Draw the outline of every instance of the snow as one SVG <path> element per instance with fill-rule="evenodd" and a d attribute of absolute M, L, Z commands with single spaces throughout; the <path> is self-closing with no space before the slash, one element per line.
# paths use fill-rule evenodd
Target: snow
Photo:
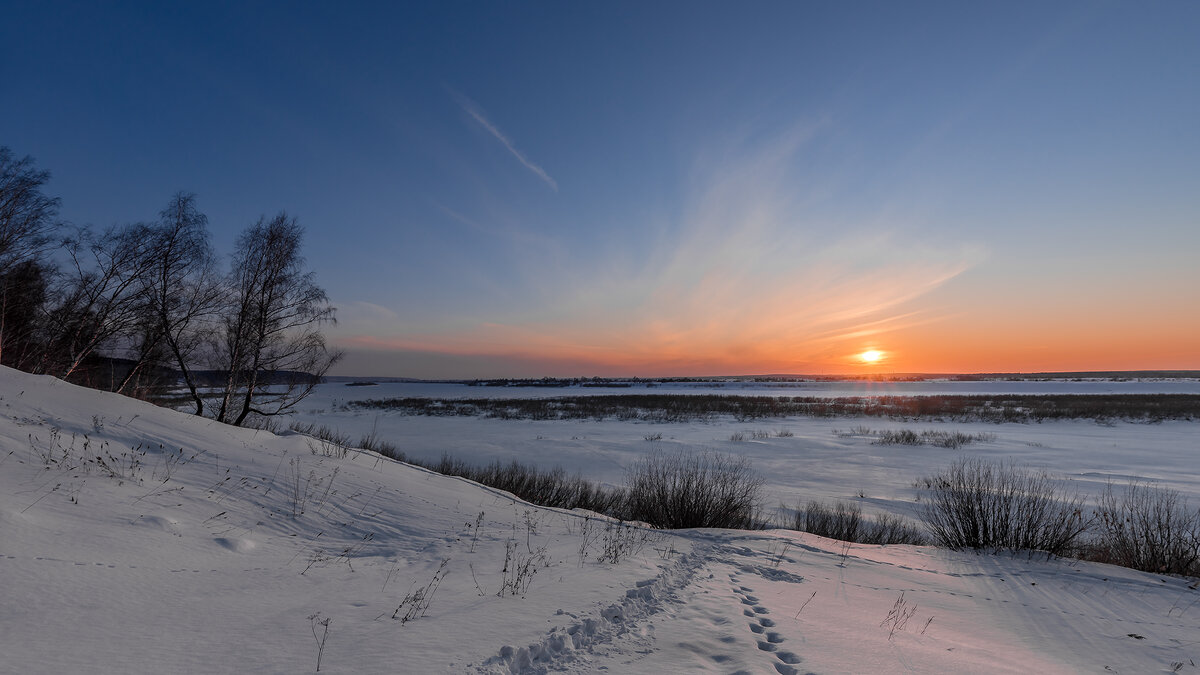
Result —
<path fill-rule="evenodd" d="M 321 673 L 602 672 L 634 673 L 1193 672 L 1200 655 L 1200 592 L 1183 580 L 1095 564 L 1023 555 L 981 555 L 923 547 L 848 545 L 799 532 L 702 530 L 667 533 L 616 528 L 593 515 L 533 507 L 497 491 L 354 450 L 345 455 L 304 436 L 241 429 L 4 368 L 0 377 L 0 673 L 313 673 L 320 652 Z M 410 418 L 339 413 L 327 407 L 324 419 L 397 435 L 405 452 L 550 460 L 616 481 L 627 461 L 655 445 L 642 439 L 651 430 L 664 431 L 664 443 L 749 452 L 778 494 L 850 496 L 862 488 L 876 508 L 902 510 L 913 474 L 935 468 L 955 451 L 880 445 L 831 433 L 836 421 L 785 420 L 797 436 L 734 444 L 727 439 L 739 423 L 663 425 Z M 1038 461 L 1090 485 L 1090 476 L 1155 476 L 1195 496 L 1195 424 L 1125 425 L 1059 424 L 984 426 L 998 438 L 982 451 Z M 624 549 L 617 562 L 598 562 L 605 540 Z M 418 591 L 428 588 L 426 609 L 403 622 Z M 497 596 L 508 581 L 522 592 Z M 525 562 L 533 576 L 512 578 Z"/>
<path fill-rule="evenodd" d="M 1111 482 L 1122 485 L 1134 477 L 1180 491 L 1200 503 L 1200 472 L 1196 471 L 1197 422 L 1169 421 L 1154 424 L 1079 420 L 1033 423 L 896 422 L 881 418 L 787 418 L 738 422 L 731 419 L 676 423 L 574 420 L 509 420 L 479 417 L 428 417 L 346 407 L 349 400 L 407 397 L 450 398 L 468 396 L 509 397 L 539 391 L 542 396 L 593 395 L 613 392 L 588 388 L 472 387 L 460 385 L 403 383 L 364 387 L 323 384 L 303 404 L 301 416 L 357 438 L 372 432 L 393 443 L 408 456 L 421 461 L 436 461 L 446 453 L 477 464 L 514 460 L 545 467 L 560 465 L 602 483 L 622 484 L 626 468 L 654 449 L 695 451 L 712 450 L 747 457 L 765 478 L 768 505 L 791 505 L 811 499 L 857 499 L 867 510 L 914 516 L 917 505 L 914 481 L 942 468 L 963 453 L 1031 465 L 1071 479 L 1070 487 L 1095 497 Z M 878 431 L 908 428 L 916 431 L 939 430 L 991 437 L 955 451 L 934 446 L 874 445 L 871 438 L 850 433 L 859 426 Z M 957 393 L 1006 393 L 1011 385 L 1042 385 L 1047 393 L 1078 393 L 1078 382 L 953 382 L 966 388 Z M 1120 388 L 1117 393 L 1164 393 L 1159 385 L 1200 393 L 1200 383 L 1189 381 L 1127 382 L 1104 381 L 1081 384 Z M 915 395 L 919 383 L 897 383 L 886 394 Z M 672 393 L 711 393 L 702 384 L 692 387 L 674 386 Z M 750 388 L 747 395 L 767 395 L 766 391 Z M 660 433 L 661 441 L 645 440 Z M 834 395 L 848 395 L 835 386 Z"/>

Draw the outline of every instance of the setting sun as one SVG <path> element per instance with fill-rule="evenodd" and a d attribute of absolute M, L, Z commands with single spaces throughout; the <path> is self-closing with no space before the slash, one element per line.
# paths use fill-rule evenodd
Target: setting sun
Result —
<path fill-rule="evenodd" d="M 884 352 L 877 350 L 867 350 L 859 355 L 859 359 L 863 362 L 869 364 L 873 364 L 878 362 L 884 357 Z"/>

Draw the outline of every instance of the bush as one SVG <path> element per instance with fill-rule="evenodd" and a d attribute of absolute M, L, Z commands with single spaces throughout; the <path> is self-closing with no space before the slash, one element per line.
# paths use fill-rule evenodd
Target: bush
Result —
<path fill-rule="evenodd" d="M 900 430 L 887 430 L 879 434 L 879 438 L 872 444 L 883 445 L 910 445 L 914 446 L 924 444 L 922 436 L 909 429 L 902 429 Z"/>
<path fill-rule="evenodd" d="M 864 518 L 860 504 L 839 501 L 831 505 L 814 500 L 802 508 L 797 508 L 792 525 L 792 529 L 842 541 L 870 544 L 925 544 L 925 538 L 919 529 L 901 517 L 889 514 Z"/>
<path fill-rule="evenodd" d="M 1073 551 L 1081 534 L 1087 530 L 1091 519 L 1084 516 L 1084 499 L 1078 492 L 1064 492 L 1047 473 L 1013 465 L 991 462 L 977 458 L 964 458 L 954 462 L 947 470 L 923 480 L 929 488 L 929 499 L 921 516 L 936 544 L 954 549 L 997 549 L 1043 551 L 1057 556 Z"/>
<path fill-rule="evenodd" d="M 1195 576 L 1200 576 L 1200 509 L 1189 510 L 1187 500 L 1174 490 L 1132 482 L 1118 495 L 1109 484 L 1100 499 L 1096 515 L 1098 534 L 1086 556 L 1091 559 L 1149 572 Z"/>
<path fill-rule="evenodd" d="M 949 431 L 927 430 L 917 433 L 908 429 L 900 430 L 886 430 L 878 434 L 878 439 L 872 442 L 876 445 L 909 445 L 914 446 L 927 445 L 951 449 L 957 449 L 976 441 L 989 442 L 996 440 L 995 434 L 986 433 L 970 434 L 957 431 Z M 868 430 L 867 436 L 873 433 Z"/>
<path fill-rule="evenodd" d="M 513 460 L 508 463 L 496 461 L 484 466 L 477 466 L 444 454 L 439 461 L 434 463 L 416 463 L 441 474 L 462 477 L 492 487 L 504 490 L 529 503 L 556 508 L 589 510 L 620 518 L 624 509 L 624 494 L 619 490 L 607 489 L 584 479 L 581 474 L 569 474 L 561 467 L 542 469 Z"/>
<path fill-rule="evenodd" d="M 629 518 L 645 522 L 657 527 L 672 529 L 702 527 L 729 528 L 752 528 L 756 523 L 763 479 L 754 473 L 748 460 L 714 453 L 688 454 L 681 451 L 671 454 L 655 453 L 637 462 L 627 473 L 627 506 Z"/>
<path fill-rule="evenodd" d="M 361 437 L 358 447 L 364 450 L 376 453 L 385 457 L 401 461 L 408 461 L 404 452 L 400 451 L 394 443 L 381 439 L 374 430 L 371 432 Z"/>
<path fill-rule="evenodd" d="M 345 447 L 349 447 L 353 445 L 351 438 L 346 434 L 325 425 L 318 424 L 314 422 L 302 422 L 296 421 L 289 424 L 289 429 L 303 435 L 307 435 L 322 441 L 336 445 Z"/>

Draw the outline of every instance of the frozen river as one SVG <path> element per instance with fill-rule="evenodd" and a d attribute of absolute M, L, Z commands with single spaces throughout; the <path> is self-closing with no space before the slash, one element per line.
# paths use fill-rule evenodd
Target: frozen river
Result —
<path fill-rule="evenodd" d="M 811 499 L 855 499 L 867 508 L 911 515 L 920 507 L 913 481 L 945 467 L 958 456 L 971 455 L 1016 462 L 1050 471 L 1086 494 L 1098 495 L 1110 481 L 1120 485 L 1137 478 L 1177 489 L 1200 504 L 1200 422 L 1170 421 L 1155 424 L 1082 420 L 1029 423 L 898 421 L 885 418 L 775 418 L 740 422 L 730 418 L 671 423 L 610 420 L 509 420 L 480 417 L 430 417 L 345 407 L 352 400 L 404 397 L 455 398 L 505 398 L 624 394 L 722 394 L 781 396 L 1200 393 L 1200 382 L 1193 380 L 1142 381 L 826 382 L 814 383 L 668 383 L 650 387 L 491 387 L 454 384 L 394 383 L 353 387 L 340 383 L 323 384 L 301 406 L 296 418 L 325 424 L 356 439 L 373 431 L 409 456 L 431 462 L 447 454 L 475 463 L 515 460 L 544 467 L 560 466 L 599 482 L 620 485 L 629 466 L 652 451 L 721 452 L 747 457 L 765 478 L 769 507 Z M 987 438 L 956 450 L 931 446 L 877 445 L 877 436 L 849 432 L 853 429 L 875 431 L 910 429 L 982 434 Z"/>

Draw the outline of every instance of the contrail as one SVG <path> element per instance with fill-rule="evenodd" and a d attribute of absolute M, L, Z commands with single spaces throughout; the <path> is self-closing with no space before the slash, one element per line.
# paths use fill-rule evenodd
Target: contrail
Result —
<path fill-rule="evenodd" d="M 522 152 L 515 147 L 512 141 L 489 120 L 485 117 L 480 108 L 472 101 L 466 97 L 456 92 L 452 92 L 459 105 L 477 122 L 497 139 L 519 162 L 549 185 L 553 190 L 558 191 L 557 183 L 545 170 L 525 156 Z"/>

